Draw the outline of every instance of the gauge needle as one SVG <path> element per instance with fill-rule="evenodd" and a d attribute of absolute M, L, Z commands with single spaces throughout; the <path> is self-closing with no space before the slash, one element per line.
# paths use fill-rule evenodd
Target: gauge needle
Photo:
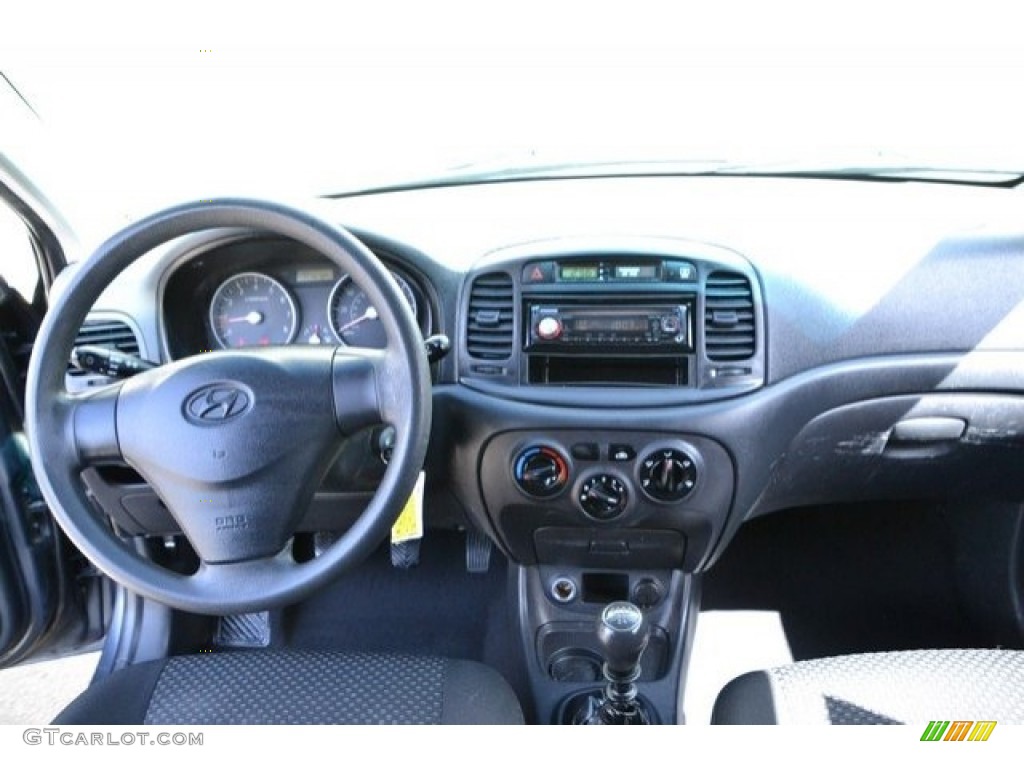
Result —
<path fill-rule="evenodd" d="M 228 317 L 224 318 L 224 323 L 228 324 L 237 323 L 247 323 L 251 325 L 256 325 L 263 321 L 263 316 L 260 312 L 252 311 L 245 315 L 238 317 Z"/>
<path fill-rule="evenodd" d="M 374 307 L 368 306 L 363 315 L 351 321 L 340 328 L 337 329 L 337 333 L 342 334 L 365 321 L 370 320 L 378 319 L 378 314 Z"/>

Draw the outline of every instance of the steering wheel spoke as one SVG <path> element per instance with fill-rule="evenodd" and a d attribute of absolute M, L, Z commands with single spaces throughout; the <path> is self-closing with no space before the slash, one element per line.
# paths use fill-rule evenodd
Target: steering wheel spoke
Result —
<path fill-rule="evenodd" d="M 386 350 L 376 350 L 342 347 L 338 347 L 334 352 L 332 363 L 332 386 L 335 416 L 338 426 L 344 434 L 350 435 L 366 427 L 381 423 L 389 423 L 396 415 L 391 403 L 389 376 L 394 371 L 395 363 Z"/>
<path fill-rule="evenodd" d="M 190 587 L 202 593 L 214 588 L 225 587 L 237 590 L 250 590 L 254 584 L 265 583 L 268 589 L 282 578 L 293 572 L 298 565 L 293 556 L 290 546 L 285 546 L 275 554 L 262 556 L 234 562 L 209 562 L 201 559 L 198 570 L 186 578 Z"/>
<path fill-rule="evenodd" d="M 75 450 L 82 466 L 119 460 L 123 458 L 118 437 L 116 411 L 122 384 L 112 384 L 84 395 L 63 398 L 63 408 L 67 410 L 65 417 L 71 425 Z"/>

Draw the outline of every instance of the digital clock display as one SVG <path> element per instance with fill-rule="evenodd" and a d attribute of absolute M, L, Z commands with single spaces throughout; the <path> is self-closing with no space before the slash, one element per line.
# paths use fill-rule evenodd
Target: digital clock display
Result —
<path fill-rule="evenodd" d="M 598 281 L 600 272 L 597 264 L 565 264 L 559 266 L 559 278 L 563 281 Z"/>
<path fill-rule="evenodd" d="M 335 271 L 329 267 L 312 267 L 310 268 L 299 268 L 296 272 L 295 282 L 303 284 L 307 283 L 330 282 L 334 280 L 335 276 Z"/>
<path fill-rule="evenodd" d="M 658 266 L 653 264 L 631 264 L 629 265 L 616 265 L 614 268 L 614 275 L 615 279 L 628 280 L 639 280 L 656 279 L 658 276 Z"/>

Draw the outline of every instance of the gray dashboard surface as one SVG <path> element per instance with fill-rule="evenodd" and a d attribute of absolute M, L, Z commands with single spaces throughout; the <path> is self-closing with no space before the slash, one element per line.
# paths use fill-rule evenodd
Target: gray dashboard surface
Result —
<path fill-rule="evenodd" d="M 388 193 L 323 202 L 329 216 L 400 258 L 408 258 L 438 291 L 441 330 L 455 338 L 461 275 L 500 258 L 502 253 L 550 240 L 660 238 L 709 244 L 730 249 L 749 261 L 759 278 L 764 308 L 767 375 L 764 389 L 712 405 L 630 409 L 596 408 L 586 402 L 554 409 L 503 400 L 500 390 L 476 398 L 455 382 L 453 365 L 442 367 L 438 383 L 450 387 L 434 396 L 448 420 L 433 437 L 441 463 L 477 454 L 489 435 L 504 429 L 555 424 L 605 430 L 630 426 L 688 431 L 719 440 L 736 462 L 736 490 L 714 552 L 719 552 L 744 519 L 794 504 L 911 496 L 942 487 L 943 475 L 955 467 L 1005 469 L 1017 462 L 1019 409 L 1015 396 L 1024 391 L 1024 308 L 1024 195 L 1019 190 L 918 183 L 884 183 L 786 179 L 634 178 L 522 182 Z M 925 415 L 941 415 L 951 408 L 968 423 L 998 428 L 999 414 L 1011 414 L 1012 427 L 997 435 L 972 427 L 950 458 L 922 465 L 930 451 L 886 450 L 887 432 L 929 392 L 992 393 L 1014 399 L 1001 402 L 965 399 L 942 401 Z M 159 294 L 167 272 L 188 251 L 175 244 L 140 261 L 107 292 L 96 308 L 127 314 L 141 330 L 148 350 L 159 349 Z M 465 474 L 446 478 L 465 507 L 476 507 L 480 498 Z M 821 467 L 840 470 L 829 483 L 819 482 Z M 878 451 L 850 449 L 870 436 Z M 864 483 L 864 476 L 883 478 L 885 483 Z M 835 412 L 860 402 L 863 408 Z M 1004 487 L 1015 498 L 1021 489 Z"/>
<path fill-rule="evenodd" d="M 779 179 L 648 178 L 524 182 L 391 193 L 332 201 L 324 205 L 338 223 L 413 247 L 452 271 L 467 271 L 494 250 L 552 238 L 649 237 L 681 238 L 725 246 L 747 257 L 760 274 L 767 316 L 768 380 L 777 381 L 802 370 L 845 359 L 889 354 L 1019 348 L 1024 344 L 1024 311 L 1016 309 L 1024 295 L 1024 196 L 1020 191 L 918 183 L 885 183 Z M 148 336 L 156 331 L 156 284 L 160 276 L 161 254 L 155 254 L 130 272 L 96 307 L 130 313 Z"/>

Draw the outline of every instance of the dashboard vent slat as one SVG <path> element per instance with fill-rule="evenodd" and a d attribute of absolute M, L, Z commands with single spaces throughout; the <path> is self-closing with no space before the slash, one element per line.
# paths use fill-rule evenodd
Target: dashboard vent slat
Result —
<path fill-rule="evenodd" d="M 134 332 L 128 324 L 120 320 L 85 320 L 74 342 L 74 346 L 92 345 L 115 349 L 124 353 L 138 356 L 140 351 L 139 342 Z M 69 366 L 68 374 L 72 376 L 86 375 L 86 371 Z"/>
<path fill-rule="evenodd" d="M 707 278 L 705 290 L 705 317 L 704 342 L 706 355 L 709 360 L 717 362 L 727 362 L 745 360 L 754 356 L 756 349 L 756 332 L 753 296 L 749 280 L 741 274 L 729 272 L 713 272 Z"/>
<path fill-rule="evenodd" d="M 467 352 L 470 357 L 486 360 L 506 359 L 512 355 L 514 344 L 514 290 L 512 278 L 506 273 L 494 272 L 479 276 L 473 282 L 470 292 L 466 334 Z"/>

